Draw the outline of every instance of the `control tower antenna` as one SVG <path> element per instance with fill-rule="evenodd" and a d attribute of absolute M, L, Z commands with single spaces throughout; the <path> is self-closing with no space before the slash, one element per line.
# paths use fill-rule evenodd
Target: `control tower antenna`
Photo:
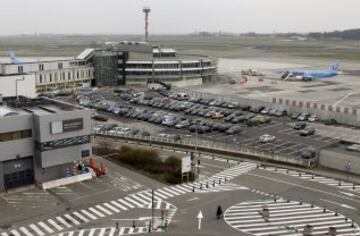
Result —
<path fill-rule="evenodd" d="M 148 33 L 149 35 L 148 29 L 149 21 L 148 23 L 148 18 L 150 11 L 150 7 L 143 7 L 143 13 L 145 13 L 145 41 L 148 42 Z"/>

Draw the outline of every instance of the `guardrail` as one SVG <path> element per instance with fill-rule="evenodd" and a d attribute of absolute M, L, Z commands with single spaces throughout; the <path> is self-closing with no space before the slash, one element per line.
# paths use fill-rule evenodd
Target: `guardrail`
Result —
<path fill-rule="evenodd" d="M 251 147 L 238 144 L 225 143 L 213 140 L 199 139 L 185 136 L 178 140 L 171 138 L 165 138 L 150 136 L 133 135 L 127 134 L 128 135 L 110 134 L 104 130 L 99 132 L 94 132 L 94 137 L 100 137 L 118 139 L 122 140 L 125 142 L 132 142 L 142 144 L 155 145 L 163 147 L 167 147 L 184 150 L 192 152 L 201 152 L 225 156 L 240 157 L 255 160 L 289 164 L 309 168 L 315 167 L 318 163 L 318 158 L 306 159 L 289 155 L 280 155 L 270 151 L 270 152 L 261 150 L 255 147 Z"/>

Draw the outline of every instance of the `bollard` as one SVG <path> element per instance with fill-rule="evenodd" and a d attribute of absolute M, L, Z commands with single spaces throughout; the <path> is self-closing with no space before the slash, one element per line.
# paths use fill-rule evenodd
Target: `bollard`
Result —
<path fill-rule="evenodd" d="M 213 180 L 213 187 L 215 187 L 216 183 L 215 184 L 215 180 Z"/>
<path fill-rule="evenodd" d="M 219 180 L 219 185 L 221 185 L 221 177 Z"/>
<path fill-rule="evenodd" d="M 227 159 L 227 163 L 229 163 L 229 159 Z"/>
<path fill-rule="evenodd" d="M 193 185 L 192 193 L 193 192 L 195 192 L 195 186 Z"/>
<path fill-rule="evenodd" d="M 200 185 L 200 190 L 202 190 L 202 182 Z"/>
<path fill-rule="evenodd" d="M 341 180 L 338 181 L 338 186 L 341 186 Z"/>
<path fill-rule="evenodd" d="M 352 220 L 351 225 L 351 227 L 354 228 L 354 222 Z"/>
<path fill-rule="evenodd" d="M 314 175 L 313 174 L 311 178 L 314 179 Z"/>
<path fill-rule="evenodd" d="M 135 230 L 136 227 L 135 222 L 135 220 L 133 220 L 132 226 Z"/>
<path fill-rule="evenodd" d="M 311 208 L 314 208 L 314 205 L 312 201 L 311 202 Z"/>
<path fill-rule="evenodd" d="M 335 216 L 338 216 L 338 211 L 336 207 L 335 212 Z"/>
<path fill-rule="evenodd" d="M 290 201 L 288 196 L 287 199 L 287 203 L 291 202 Z"/>
<path fill-rule="evenodd" d="M 206 188 L 209 188 L 209 185 L 207 181 L 206 184 Z"/>
<path fill-rule="evenodd" d="M 326 208 L 323 208 L 323 212 L 326 213 Z"/>
<path fill-rule="evenodd" d="M 119 229 L 119 222 L 116 222 L 116 229 Z"/>
<path fill-rule="evenodd" d="M 301 176 L 301 172 L 299 170 L 298 175 L 300 178 Z"/>
<path fill-rule="evenodd" d="M 286 173 L 289 174 L 289 169 L 288 170 L 287 168 Z"/>
<path fill-rule="evenodd" d="M 346 223 L 348 220 L 348 218 L 346 216 L 345 219 Z"/>
<path fill-rule="evenodd" d="M 299 204 L 300 205 L 304 204 L 303 203 L 301 198 Z"/>
<path fill-rule="evenodd" d="M 225 184 L 227 181 L 227 177 L 225 177 Z"/>
<path fill-rule="evenodd" d="M 355 185 L 354 183 L 352 189 L 355 190 Z"/>
<path fill-rule="evenodd" d="M 276 204 L 277 200 L 277 199 L 275 195 L 274 196 L 274 201 Z"/>

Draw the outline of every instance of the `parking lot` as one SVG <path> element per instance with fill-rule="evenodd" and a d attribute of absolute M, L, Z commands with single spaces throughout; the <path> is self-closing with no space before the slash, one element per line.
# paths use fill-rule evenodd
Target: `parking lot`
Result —
<path fill-rule="evenodd" d="M 79 104 L 96 110 L 96 116 L 103 116 L 110 119 L 107 123 L 115 123 L 121 127 L 133 127 L 133 135 L 149 135 L 163 137 L 185 138 L 190 137 L 218 142 L 248 146 L 269 153 L 301 157 L 304 150 L 311 149 L 317 150 L 339 140 L 335 137 L 323 136 L 317 128 L 314 135 L 304 136 L 300 135 L 301 130 L 293 130 L 296 120 L 290 118 L 295 114 L 286 114 L 286 111 L 269 110 L 261 107 L 241 106 L 234 102 L 223 103 L 212 99 L 204 100 L 194 99 L 184 94 L 179 97 L 174 93 L 167 91 L 160 92 L 143 89 L 139 91 L 116 91 L 116 93 L 109 89 L 96 90 L 94 97 L 86 97 L 80 96 Z M 274 136 L 275 140 L 270 142 L 260 142 L 260 137 L 266 134 Z M 310 115 L 309 113 L 305 120 L 308 127 L 316 127 L 319 122 L 306 122 Z M 104 121 L 95 121 L 95 126 L 104 123 Z"/>

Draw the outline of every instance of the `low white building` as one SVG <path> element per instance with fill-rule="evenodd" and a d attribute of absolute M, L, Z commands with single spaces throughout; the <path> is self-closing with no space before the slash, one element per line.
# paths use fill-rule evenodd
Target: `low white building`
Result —
<path fill-rule="evenodd" d="M 51 90 L 78 87 L 84 84 L 91 84 L 94 79 L 94 69 L 91 58 L 94 49 L 87 49 L 74 59 L 47 59 L 34 61 L 32 60 L 27 61 L 25 60 L 18 63 L 0 63 L 0 78 L 1 84 L 0 93 L 2 93 L 4 97 L 12 96 L 16 96 L 16 83 L 18 87 L 18 95 L 22 95 L 28 97 L 32 97 L 36 96 L 36 93 Z"/>
<path fill-rule="evenodd" d="M 35 74 L 26 74 L 22 75 L 2 76 L 0 76 L 0 93 L 4 97 L 15 97 L 16 95 L 21 96 L 23 96 L 31 98 L 35 98 L 36 96 L 36 83 Z"/>

